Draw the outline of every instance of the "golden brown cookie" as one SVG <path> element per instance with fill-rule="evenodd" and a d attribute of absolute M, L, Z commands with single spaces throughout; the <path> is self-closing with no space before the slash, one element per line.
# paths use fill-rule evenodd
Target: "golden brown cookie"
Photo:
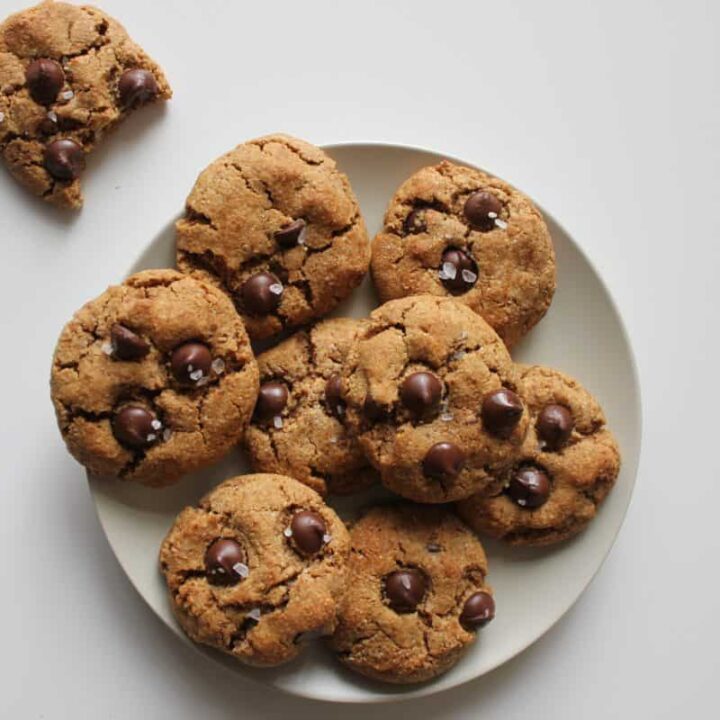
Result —
<path fill-rule="evenodd" d="M 427 680 L 449 670 L 475 638 L 477 631 L 494 617 L 495 605 L 490 588 L 486 585 L 487 563 L 482 546 L 469 529 L 453 514 L 444 508 L 403 504 L 372 509 L 352 527 L 348 575 L 351 579 L 340 607 L 337 629 L 330 641 L 340 660 L 350 668 L 368 677 L 395 683 L 412 683 Z"/>
<path fill-rule="evenodd" d="M 349 539 L 343 523 L 315 492 L 295 480 L 278 475 L 259 474 L 238 477 L 225 481 L 206 496 L 197 507 L 189 507 L 181 512 L 164 541 L 160 553 L 160 565 L 168 587 L 172 608 L 181 626 L 192 640 L 218 649 L 249 665 L 272 666 L 289 661 L 301 651 L 304 641 L 314 635 L 331 634 L 335 627 L 337 604 L 344 588 Z"/>
<path fill-rule="evenodd" d="M 338 170 L 334 161 L 320 149 L 306 142 L 284 135 L 271 135 L 246 142 L 218 159 L 201 173 L 186 202 L 185 216 L 177 222 L 177 261 L 181 270 L 215 283 L 231 296 L 246 323 L 251 339 L 261 339 L 309 322 L 327 314 L 361 282 L 369 264 L 369 242 L 357 202 L 346 176 Z"/>
<path fill-rule="evenodd" d="M 377 473 L 368 463 L 357 441 L 348 433 L 343 424 L 345 406 L 340 396 L 340 369 L 361 322 L 346 317 L 324 320 L 307 331 L 302 331 L 257 357 L 262 383 L 252 423 L 246 432 L 245 443 L 255 471 L 286 474 L 308 485 L 320 493 L 348 494 L 365 488 L 377 481 Z"/>
<path fill-rule="evenodd" d="M 0 27 L 0 151 L 11 173 L 34 194 L 59 206 L 77 208 L 83 205 L 79 177 L 85 166 L 85 158 L 104 134 L 140 105 L 150 101 L 170 99 L 172 92 L 159 66 L 129 38 L 124 28 L 115 20 L 96 8 L 49 1 L 10 16 Z"/>
<path fill-rule="evenodd" d="M 442 297 L 454 297 L 482 316 L 511 347 L 541 319 L 549 307 L 555 288 L 555 256 L 550 235 L 540 212 L 527 197 L 505 182 L 480 171 L 445 162 L 419 170 L 398 188 L 387 209 L 383 228 L 373 241 L 371 267 L 374 281 L 382 301 L 424 293 Z"/>
<path fill-rule="evenodd" d="M 528 417 L 516 392 L 518 377 L 505 345 L 485 321 L 466 306 L 454 300 L 426 295 L 393 300 L 375 310 L 353 344 L 343 371 L 343 395 L 347 405 L 347 422 L 373 465 L 380 470 L 382 482 L 393 491 L 417 502 L 438 503 L 460 499 L 479 492 L 489 493 L 500 487 L 495 472 L 513 462 L 528 425 Z"/>
<path fill-rule="evenodd" d="M 620 456 L 616 442 L 605 424 L 605 418 L 599 404 L 577 381 L 558 371 L 540 366 L 518 366 L 521 377 L 521 394 L 531 414 L 531 425 L 520 455 L 515 465 L 500 475 L 503 491 L 492 497 L 472 497 L 459 503 L 458 510 L 465 521 L 477 531 L 516 545 L 547 545 L 568 539 L 582 531 L 595 516 L 599 505 L 613 487 L 620 469 Z"/>
<path fill-rule="evenodd" d="M 244 326 L 227 297 L 216 288 L 172 270 L 150 270 L 131 276 L 122 285 L 114 286 L 79 310 L 62 331 L 53 359 L 51 392 L 61 432 L 71 454 L 93 474 L 118 477 L 156 486 L 171 484 L 184 474 L 217 460 L 241 439 L 258 395 L 258 370 Z"/>

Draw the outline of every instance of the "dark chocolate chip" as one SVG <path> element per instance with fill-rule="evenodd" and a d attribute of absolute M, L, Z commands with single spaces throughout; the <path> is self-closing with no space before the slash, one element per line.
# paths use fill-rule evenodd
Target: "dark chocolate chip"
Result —
<path fill-rule="evenodd" d="M 416 234 L 425 232 L 427 230 L 427 226 L 423 216 L 424 214 L 422 210 L 416 209 L 410 212 L 403 224 L 403 228 L 406 234 Z"/>
<path fill-rule="evenodd" d="M 414 612 L 417 606 L 422 600 L 426 592 L 426 580 L 424 575 L 418 570 L 411 568 L 391 572 L 385 579 L 385 594 L 391 608 L 399 613 L 409 613 Z"/>
<path fill-rule="evenodd" d="M 205 344 L 193 341 L 182 344 L 173 350 L 170 361 L 171 368 L 173 375 L 178 382 L 184 385 L 195 386 L 201 379 L 209 377 L 212 364 L 212 356 L 210 350 Z"/>
<path fill-rule="evenodd" d="M 161 428 L 157 416 L 151 411 L 142 406 L 128 405 L 120 409 L 113 419 L 112 428 L 114 435 L 120 443 L 131 448 L 139 449 L 150 446 L 158 439 Z"/>
<path fill-rule="evenodd" d="M 47 171 L 57 180 L 68 181 L 74 180 L 81 174 L 85 167 L 85 154 L 81 146 L 73 140 L 62 138 L 53 141 L 46 146 L 44 154 L 44 165 Z"/>
<path fill-rule="evenodd" d="M 124 325 L 120 324 L 114 324 L 111 329 L 111 344 L 114 357 L 120 360 L 127 361 L 137 360 L 146 356 L 150 350 L 150 346 L 144 339 Z"/>
<path fill-rule="evenodd" d="M 274 233 L 274 237 L 277 243 L 284 248 L 290 248 L 303 243 L 306 232 L 306 222 L 302 219 L 297 219 Z"/>
<path fill-rule="evenodd" d="M 247 312 L 256 315 L 267 315 L 273 312 L 279 306 L 283 290 L 283 286 L 275 275 L 267 272 L 259 272 L 249 277 L 242 286 L 240 291 L 243 305 Z"/>
<path fill-rule="evenodd" d="M 158 92 L 158 86 L 155 78 L 150 71 L 140 68 L 133 68 L 124 71 L 120 77 L 118 84 L 118 93 L 121 105 L 126 108 L 132 108 L 140 105 L 150 100 L 156 96 Z"/>
<path fill-rule="evenodd" d="M 405 407 L 416 417 L 427 417 L 436 411 L 440 404 L 443 386 L 441 381 L 432 373 L 424 371 L 419 371 L 411 374 L 405 378 L 400 387 L 400 398 Z"/>
<path fill-rule="evenodd" d="M 501 388 L 488 393 L 484 396 L 481 409 L 481 415 L 485 431 L 500 438 L 506 438 L 510 436 L 522 417 L 523 411 L 523 405 L 517 394 L 506 388 Z"/>
<path fill-rule="evenodd" d="M 325 390 L 325 398 L 326 406 L 329 412 L 336 417 L 342 417 L 345 411 L 346 405 L 342 397 L 342 383 L 340 374 L 333 374 L 326 383 Z"/>
<path fill-rule="evenodd" d="M 424 474 L 429 477 L 440 480 L 454 478 L 462 471 L 465 461 L 465 455 L 461 449 L 453 443 L 449 442 L 441 442 L 432 446 L 426 454 L 422 464 Z"/>
<path fill-rule="evenodd" d="M 31 61 L 26 70 L 26 83 L 31 96 L 38 104 L 51 105 L 56 99 L 65 82 L 64 72 L 60 64 L 54 60 L 44 58 Z"/>
<path fill-rule="evenodd" d="M 367 395 L 363 405 L 363 413 L 366 419 L 371 422 L 375 422 L 385 419 L 389 414 L 388 409 L 382 405 L 369 395 Z"/>
<path fill-rule="evenodd" d="M 514 471 L 509 483 L 505 489 L 506 494 L 520 507 L 532 509 L 542 506 L 548 499 L 551 489 L 551 483 L 549 477 L 542 469 L 532 466 L 522 466 Z"/>
<path fill-rule="evenodd" d="M 572 433 L 574 425 L 572 414 L 568 408 L 562 405 L 555 404 L 551 404 L 544 407 L 537 420 L 536 427 L 538 436 L 541 441 L 547 450 L 557 450 L 566 444 Z"/>
<path fill-rule="evenodd" d="M 290 527 L 292 543 L 302 555 L 309 556 L 315 554 L 322 548 L 325 543 L 326 527 L 324 520 L 319 514 L 308 510 L 303 510 L 294 514 L 291 521 Z"/>
<path fill-rule="evenodd" d="M 483 627 L 493 619 L 495 615 L 495 603 L 493 597 L 488 593 L 479 591 L 467 598 L 463 607 L 460 617 L 460 623 L 466 630 L 473 631 Z"/>
<path fill-rule="evenodd" d="M 495 221 L 499 216 L 503 208 L 502 204 L 495 195 L 487 191 L 481 190 L 472 194 L 467 198 L 463 211 L 466 218 L 471 225 L 475 228 L 482 231 L 491 231 L 495 226 Z"/>
<path fill-rule="evenodd" d="M 455 248 L 448 248 L 443 253 L 439 270 L 438 276 L 445 287 L 451 294 L 458 295 L 467 292 L 476 284 L 478 277 L 478 267 L 472 257 L 465 251 Z"/>
<path fill-rule="evenodd" d="M 219 538 L 209 545 L 205 554 L 206 577 L 211 584 L 218 585 L 234 585 L 247 576 L 248 572 L 245 553 L 241 545 L 233 539 L 225 538 Z"/>
<path fill-rule="evenodd" d="M 281 414 L 287 403 L 289 395 L 287 387 L 283 383 L 276 381 L 269 381 L 261 384 L 254 414 L 256 419 L 262 421 L 267 421 Z"/>

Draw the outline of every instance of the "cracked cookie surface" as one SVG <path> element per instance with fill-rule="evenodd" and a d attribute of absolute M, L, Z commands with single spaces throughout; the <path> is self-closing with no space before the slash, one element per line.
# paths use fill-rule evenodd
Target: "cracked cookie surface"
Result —
<path fill-rule="evenodd" d="M 380 471 L 382 481 L 390 490 L 417 502 L 438 503 L 459 499 L 479 492 L 490 493 L 498 486 L 493 471 L 512 462 L 525 435 L 529 417 L 514 393 L 518 377 L 505 345 L 486 322 L 464 305 L 449 298 L 417 296 L 391 301 L 373 311 L 350 350 L 343 372 L 343 396 L 347 404 L 347 422 L 373 465 Z M 488 404 L 494 413 L 484 411 Z"/>
<path fill-rule="evenodd" d="M 186 202 L 186 215 L 177 222 L 177 263 L 181 270 L 215 283 L 231 296 L 244 320 L 252 339 L 261 339 L 309 322 L 326 314 L 360 284 L 369 266 L 369 241 L 357 202 L 346 176 L 338 170 L 334 161 L 320 149 L 306 142 L 284 135 L 270 135 L 244 143 L 215 161 L 201 173 Z"/>
<path fill-rule="evenodd" d="M 495 616 L 492 592 L 486 583 L 487 563 L 482 545 L 468 528 L 447 508 L 402 504 L 373 508 L 352 527 L 350 534 L 351 549 L 348 567 L 349 584 L 340 606 L 337 628 L 330 642 L 342 663 L 365 676 L 395 683 L 422 682 L 449 670 L 460 658 L 464 650 L 475 640 L 477 631 Z"/>
<path fill-rule="evenodd" d="M 387 209 L 383 228 L 373 241 L 371 268 L 374 282 L 383 301 L 414 294 L 452 296 L 478 313 L 496 330 L 508 346 L 512 346 L 542 318 L 551 303 L 556 284 L 555 257 L 551 237 L 541 214 L 527 197 L 505 182 L 480 171 L 443 161 L 439 164 L 419 170 L 398 188 Z"/>
<path fill-rule="evenodd" d="M 301 651 L 304 643 L 314 635 L 330 634 L 335 628 L 337 603 L 344 589 L 349 539 L 344 524 L 315 492 L 297 481 L 279 475 L 258 474 L 238 477 L 225 481 L 206 496 L 197 507 L 188 507 L 180 513 L 164 541 L 160 553 L 160 566 L 168 587 L 172 608 L 181 626 L 192 640 L 218 649 L 249 665 L 272 666 L 289 661 Z"/>
<path fill-rule="evenodd" d="M 92 150 L 104 133 L 119 122 L 138 105 L 156 99 L 166 100 L 173 94 L 161 69 L 144 51 L 129 38 L 124 28 L 115 20 L 96 8 L 57 2 L 45 2 L 8 17 L 0 27 L 0 151 L 12 175 L 32 193 L 59 206 L 77 208 L 83 205 L 79 177 L 84 167 L 85 155 Z"/>
<path fill-rule="evenodd" d="M 571 538 L 583 530 L 596 515 L 598 507 L 613 487 L 620 469 L 620 455 L 615 439 L 607 427 L 603 412 L 596 399 L 575 380 L 558 371 L 543 366 L 518 366 L 521 377 L 521 394 L 531 413 L 530 428 L 516 464 L 500 476 L 504 491 L 492 497 L 472 497 L 458 503 L 458 511 L 465 521 L 477 531 L 516 545 L 548 545 Z"/>
<path fill-rule="evenodd" d="M 122 285 L 114 286 L 79 310 L 63 330 L 56 347 L 51 376 L 51 394 L 61 432 L 71 454 L 94 475 L 118 477 L 157 486 L 170 484 L 184 474 L 218 459 L 241 439 L 257 398 L 259 372 L 243 324 L 226 296 L 216 288 L 171 270 L 148 270 L 129 277 Z"/>
<path fill-rule="evenodd" d="M 361 321 L 345 318 L 334 318 L 320 322 L 308 331 L 301 331 L 257 357 L 261 380 L 260 398 L 251 424 L 246 432 L 245 443 L 256 471 L 286 474 L 306 484 L 322 494 L 348 494 L 365 488 L 377 481 L 377 473 L 368 463 L 358 443 L 344 427 L 344 404 L 339 395 L 340 371 Z"/>

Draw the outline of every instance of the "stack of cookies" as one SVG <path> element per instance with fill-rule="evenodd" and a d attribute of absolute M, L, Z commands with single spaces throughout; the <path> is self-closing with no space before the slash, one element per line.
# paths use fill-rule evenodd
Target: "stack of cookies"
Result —
<path fill-rule="evenodd" d="M 481 535 L 518 545 L 545 545 L 567 540 L 586 528 L 618 476 L 620 455 L 597 402 L 577 381 L 552 368 L 514 364 L 509 350 L 546 314 L 555 290 L 555 251 L 542 215 L 527 197 L 498 178 L 447 162 L 419 170 L 390 199 L 382 230 L 371 244 L 350 181 L 321 149 L 288 136 L 274 135 L 246 142 L 212 163 L 198 178 L 177 226 L 177 269 L 142 271 L 84 306 L 62 331 L 52 366 L 52 396 L 60 428 L 71 454 L 93 474 L 164 487 L 242 444 L 255 473 L 229 479 L 180 513 L 160 549 L 160 563 L 176 618 L 189 637 L 256 666 L 274 666 L 293 659 L 314 638 L 324 635 L 339 661 L 365 676 L 399 684 L 425 681 L 451 668 L 496 612 Z M 382 303 L 366 319 L 324 318 L 357 288 L 369 270 Z M 356 493 L 367 506 L 366 490 L 381 483 L 388 496 L 346 525 L 329 505 L 335 496 Z"/>

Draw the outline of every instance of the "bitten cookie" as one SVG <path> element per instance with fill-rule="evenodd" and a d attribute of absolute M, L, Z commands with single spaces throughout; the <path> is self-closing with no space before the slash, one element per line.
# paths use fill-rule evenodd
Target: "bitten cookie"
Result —
<path fill-rule="evenodd" d="M 156 486 L 171 484 L 186 473 L 217 460 L 240 440 L 256 403 L 259 374 L 244 326 L 226 296 L 215 288 L 171 270 L 150 270 L 131 276 L 121 285 L 112 287 L 79 310 L 63 330 L 56 347 L 51 376 L 51 392 L 61 432 L 71 454 L 92 473 L 101 476 L 114 476 Z"/>
<path fill-rule="evenodd" d="M 531 413 L 531 426 L 516 465 L 501 475 L 503 491 L 493 497 L 472 497 L 459 503 L 458 510 L 469 525 L 478 531 L 517 545 L 547 545 L 568 539 L 583 530 L 594 517 L 600 504 L 614 485 L 620 469 L 620 455 L 614 438 L 606 427 L 603 412 L 595 399 L 575 380 L 555 370 L 539 366 L 519 366 L 521 377 L 521 394 Z"/>
<path fill-rule="evenodd" d="M 85 158 L 107 130 L 116 125 L 137 107 L 152 100 L 169 99 L 172 92 L 159 66 L 129 38 L 124 28 L 115 20 L 96 8 L 49 1 L 9 17 L 0 27 L 0 151 L 13 176 L 34 194 L 59 206 L 77 208 L 83 205 L 79 177 L 85 166 Z"/>
<path fill-rule="evenodd" d="M 343 396 L 347 404 L 347 421 L 373 465 L 380 471 L 382 482 L 393 491 L 417 502 L 440 503 L 466 497 L 475 493 L 491 493 L 501 486 L 494 473 L 513 462 L 525 435 L 529 417 L 516 393 L 517 373 L 504 344 L 488 324 L 466 306 L 452 299 L 429 296 L 416 296 L 389 302 L 374 311 L 353 344 L 343 371 Z"/>
<path fill-rule="evenodd" d="M 427 680 L 449 670 L 459 659 L 462 653 L 475 639 L 477 631 L 494 618 L 495 605 L 490 588 L 486 585 L 487 563 L 482 546 L 469 529 L 447 509 L 405 504 L 372 509 L 352 527 L 348 575 L 351 579 L 340 607 L 337 629 L 330 641 L 340 660 L 351 669 L 371 678 L 397 683 L 411 683 Z"/>
<path fill-rule="evenodd" d="M 384 228 L 375 238 L 372 247 L 372 274 L 381 299 L 385 301 L 404 296 L 427 293 L 438 296 L 452 296 L 482 316 L 511 347 L 541 319 L 549 307 L 555 288 L 555 258 L 551 238 L 541 214 L 527 197 L 503 181 L 474 169 L 458 166 L 446 161 L 417 172 L 401 185 L 392 199 L 385 215 Z"/>
<path fill-rule="evenodd" d="M 343 424 L 345 405 L 340 396 L 340 369 L 361 322 L 346 318 L 324 320 L 310 330 L 300 332 L 257 357 L 261 378 L 260 391 L 252 422 L 246 433 L 245 442 L 255 471 L 286 474 L 306 484 L 322 494 L 331 493 L 347 494 L 365 488 L 377 480 L 377 474 L 369 465 L 358 443 L 346 430 Z"/>
<path fill-rule="evenodd" d="M 197 507 L 189 507 L 181 512 L 164 541 L 160 553 L 160 565 L 168 587 L 172 608 L 181 626 L 192 640 L 219 649 L 245 663 L 258 666 L 273 666 L 289 661 L 300 652 L 305 641 L 315 635 L 331 633 L 335 627 L 337 604 L 344 588 L 349 539 L 343 523 L 315 492 L 295 480 L 277 475 L 260 474 L 238 477 L 225 481 L 206 496 Z"/>
<path fill-rule="evenodd" d="M 232 297 L 247 326 L 252 339 L 261 339 L 326 315 L 360 283 L 369 266 L 369 242 L 357 202 L 346 176 L 337 169 L 335 162 L 320 149 L 300 140 L 283 135 L 271 135 L 244 143 L 215 161 L 201 173 L 186 202 L 185 216 L 177 222 L 177 259 L 180 270 L 215 283 Z"/>

